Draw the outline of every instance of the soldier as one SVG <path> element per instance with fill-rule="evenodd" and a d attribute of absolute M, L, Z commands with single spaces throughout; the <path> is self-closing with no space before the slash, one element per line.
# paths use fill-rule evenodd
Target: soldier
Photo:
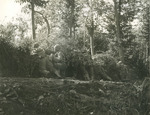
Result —
<path fill-rule="evenodd" d="M 65 76 L 66 66 L 65 59 L 64 55 L 61 50 L 61 46 L 58 44 L 57 43 L 54 47 L 54 52 L 53 59 L 55 68 L 57 69 L 60 74 L 60 75 Z"/>
<path fill-rule="evenodd" d="M 47 77 L 52 74 L 54 74 L 58 77 L 60 78 L 61 77 L 58 71 L 55 69 L 53 64 L 52 61 L 49 56 L 46 55 L 44 50 L 42 49 L 38 49 L 37 52 L 38 56 L 40 60 L 39 61 L 39 71 L 43 76 Z"/>

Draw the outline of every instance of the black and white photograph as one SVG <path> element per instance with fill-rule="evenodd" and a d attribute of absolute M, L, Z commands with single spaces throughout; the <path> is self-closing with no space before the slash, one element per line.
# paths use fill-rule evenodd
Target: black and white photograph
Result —
<path fill-rule="evenodd" d="M 0 0 L 0 115 L 150 115 L 150 0 Z"/>

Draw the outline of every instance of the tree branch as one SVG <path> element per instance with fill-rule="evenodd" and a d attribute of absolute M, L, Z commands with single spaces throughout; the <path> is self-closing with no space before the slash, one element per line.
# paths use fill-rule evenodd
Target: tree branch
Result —
<path fill-rule="evenodd" d="M 45 21 L 47 25 L 47 31 L 48 29 L 47 37 L 49 37 L 50 33 L 50 26 L 48 20 L 41 12 L 37 11 L 34 12 L 37 13 L 41 15 Z"/>

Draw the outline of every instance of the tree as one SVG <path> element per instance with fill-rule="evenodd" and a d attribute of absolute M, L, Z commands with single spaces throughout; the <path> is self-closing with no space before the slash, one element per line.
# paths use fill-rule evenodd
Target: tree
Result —
<path fill-rule="evenodd" d="M 118 4 L 116 0 L 112 0 L 114 1 L 115 16 L 116 30 L 116 38 L 118 43 L 119 51 L 119 55 L 120 59 L 124 64 L 124 56 L 122 44 L 121 34 L 120 21 L 121 6 L 121 0 L 119 0 L 119 2 Z"/>
<path fill-rule="evenodd" d="M 69 30 L 69 34 L 70 38 L 74 38 L 75 40 L 75 31 L 76 25 L 75 27 L 76 19 L 75 13 L 76 9 L 76 3 L 78 3 L 74 0 L 66 0 L 66 7 L 67 9 L 65 13 L 67 17 L 66 20 L 67 24 L 68 22 Z"/>
<path fill-rule="evenodd" d="M 87 25 L 88 31 L 89 29 L 90 41 L 90 45 L 91 53 L 91 57 L 95 56 L 94 55 L 94 34 L 95 26 L 94 21 L 93 17 L 94 19 L 93 12 L 93 0 L 89 0 L 90 14 L 91 20 L 90 18 L 90 23 L 91 23 L 89 28 Z"/>
<path fill-rule="evenodd" d="M 90 49 L 91 55 L 91 57 L 93 57 L 95 53 L 94 50 L 95 45 L 94 44 L 95 32 L 97 28 L 97 32 L 101 33 L 101 29 L 103 25 L 102 22 L 101 18 L 103 17 L 102 14 L 103 16 L 103 11 L 104 11 L 108 10 L 105 8 L 107 7 L 104 1 L 103 0 L 99 1 L 89 0 L 88 1 L 84 1 L 83 6 L 81 12 L 82 13 L 79 17 L 80 24 L 79 22 L 80 28 L 79 26 L 80 33 L 83 33 L 84 34 L 83 38 L 84 44 L 85 47 L 85 41 L 89 41 L 89 45 L 88 45 Z M 90 40 L 87 40 L 88 39 Z"/>
<path fill-rule="evenodd" d="M 34 17 L 35 13 L 34 8 L 35 10 L 35 6 L 39 6 L 42 7 L 46 5 L 47 1 L 39 0 L 15 0 L 18 2 L 22 3 L 26 3 L 26 2 L 30 3 L 31 7 L 31 13 L 32 27 L 32 38 L 35 39 L 36 38 L 35 29 L 35 24 L 34 19 L 35 21 Z"/>
<path fill-rule="evenodd" d="M 33 34 L 32 38 L 35 39 L 36 38 L 35 29 L 34 16 L 34 3 L 35 2 L 31 1 L 31 12 L 32 10 L 31 15 L 32 19 L 31 17 L 32 21 L 32 36 Z"/>
<path fill-rule="evenodd" d="M 144 61 L 146 66 L 147 66 L 149 73 L 150 75 L 150 7 L 149 9 L 150 5 L 150 2 L 148 1 L 142 3 L 146 5 L 144 6 L 143 4 L 143 11 L 141 12 L 142 14 L 142 20 L 141 18 L 143 25 L 141 27 L 140 38 L 144 41 L 140 43 L 144 44 L 141 46 L 145 47 L 141 49 L 143 50 L 142 53 L 144 57 L 143 61 Z"/>

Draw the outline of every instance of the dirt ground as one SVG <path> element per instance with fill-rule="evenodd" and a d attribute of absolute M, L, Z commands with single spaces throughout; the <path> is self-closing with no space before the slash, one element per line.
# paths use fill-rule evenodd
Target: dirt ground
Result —
<path fill-rule="evenodd" d="M 101 81 L 83 81 L 68 79 L 56 79 L 48 78 L 50 79 L 42 78 L 0 78 L 0 115 L 143 115 L 143 111 L 141 108 L 142 96 L 141 89 L 137 87 L 139 86 L 140 82 L 123 82 Z"/>

